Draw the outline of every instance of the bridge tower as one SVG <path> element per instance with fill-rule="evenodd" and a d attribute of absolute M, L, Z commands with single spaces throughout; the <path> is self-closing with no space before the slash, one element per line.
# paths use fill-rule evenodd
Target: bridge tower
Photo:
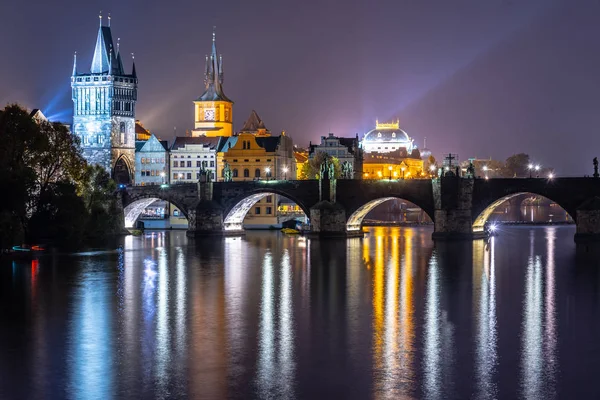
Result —
<path fill-rule="evenodd" d="M 90 71 L 78 74 L 76 54 L 75 53 L 71 80 L 73 107 L 73 133 L 80 138 L 84 157 L 91 164 L 98 164 L 105 168 L 118 183 L 126 184 L 132 182 L 135 175 L 135 107 L 137 99 L 137 87 L 138 81 L 134 61 L 131 74 L 125 74 L 118 40 L 115 48 L 112 36 L 109 17 L 107 26 L 102 25 L 102 16 L 100 16 L 100 24 Z"/>

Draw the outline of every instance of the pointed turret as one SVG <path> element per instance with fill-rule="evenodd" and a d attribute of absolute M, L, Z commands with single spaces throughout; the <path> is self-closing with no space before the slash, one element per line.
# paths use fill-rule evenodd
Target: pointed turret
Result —
<path fill-rule="evenodd" d="M 110 27 L 102 25 L 102 19 L 100 16 L 100 25 L 93 57 L 91 69 L 91 73 L 101 73 L 122 74 L 122 69 L 120 72 L 115 54 Z"/>
<path fill-rule="evenodd" d="M 76 76 L 77 74 L 77 54 L 75 51 L 74 56 L 73 65 L 72 76 Z"/>
<path fill-rule="evenodd" d="M 216 33 L 213 28 L 211 55 L 206 57 L 205 76 L 204 82 L 205 84 L 205 92 L 196 100 L 201 101 L 225 101 L 232 102 L 226 96 L 223 91 L 222 85 L 224 76 L 222 64 L 222 56 L 218 56 L 216 42 Z"/>
<path fill-rule="evenodd" d="M 132 70 L 132 77 L 137 79 L 137 74 L 136 70 L 135 61 L 133 61 Z"/>

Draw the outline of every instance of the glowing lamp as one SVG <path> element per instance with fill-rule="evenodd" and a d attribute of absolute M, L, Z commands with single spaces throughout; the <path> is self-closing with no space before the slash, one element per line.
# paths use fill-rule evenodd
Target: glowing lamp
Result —
<path fill-rule="evenodd" d="M 482 167 L 483 171 L 488 171 L 488 169 L 487 165 L 485 165 Z"/>
<path fill-rule="evenodd" d="M 393 167 L 390 165 L 388 168 L 389 171 L 392 171 Z"/>
<path fill-rule="evenodd" d="M 436 166 L 435 165 L 431 165 L 429 168 L 431 172 L 432 170 L 432 172 L 436 170 Z"/>

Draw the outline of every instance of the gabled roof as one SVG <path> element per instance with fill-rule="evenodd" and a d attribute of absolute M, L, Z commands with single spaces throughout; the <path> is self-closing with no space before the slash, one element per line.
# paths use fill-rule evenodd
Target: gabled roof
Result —
<path fill-rule="evenodd" d="M 268 152 L 275 152 L 279 144 L 281 136 L 272 136 L 270 137 L 256 137 L 256 141 L 258 145 L 262 147 Z"/>
<path fill-rule="evenodd" d="M 230 148 L 234 147 L 237 142 L 238 138 L 237 136 L 230 136 L 232 137 L 223 138 L 219 144 L 217 151 L 220 152 L 226 152 Z"/>
<path fill-rule="evenodd" d="M 252 110 L 252 111 L 249 117 L 245 122 L 240 132 L 256 132 L 259 130 L 266 130 L 264 123 L 258 115 L 255 110 Z"/>
<path fill-rule="evenodd" d="M 137 152 L 153 152 L 168 151 L 168 141 L 160 141 L 153 133 L 147 141 L 136 141 L 135 146 Z"/>
<path fill-rule="evenodd" d="M 213 137 L 200 136 L 196 137 L 176 137 L 170 150 L 177 150 L 183 148 L 187 145 L 202 145 L 211 149 L 215 149 L 215 150 L 219 147 L 220 137 Z"/>

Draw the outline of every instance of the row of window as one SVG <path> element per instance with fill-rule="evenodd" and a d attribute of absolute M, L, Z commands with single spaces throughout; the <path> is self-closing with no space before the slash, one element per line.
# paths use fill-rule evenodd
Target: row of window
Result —
<path fill-rule="evenodd" d="M 177 155 L 173 155 L 172 158 L 178 158 L 178 156 Z M 182 155 L 181 154 L 180 158 L 186 158 L 186 156 Z M 203 158 L 208 158 L 208 156 L 206 155 L 204 155 Z M 214 159 L 214 155 L 210 155 L 211 160 L 213 157 Z M 197 158 L 201 158 L 201 156 L 199 155 L 197 155 Z M 191 158 L 190 154 L 189 156 L 188 154 L 187 158 Z"/>
<path fill-rule="evenodd" d="M 182 172 L 173 172 L 172 177 L 173 180 L 181 180 L 185 179 L 187 180 L 191 180 L 193 174 L 190 172 L 180 173 Z M 211 179 L 213 179 L 214 181 L 215 174 L 211 171 L 207 171 L 210 173 Z M 196 179 L 200 179 L 200 172 L 196 172 Z"/>
<path fill-rule="evenodd" d="M 265 208 L 265 215 L 271 215 L 272 213 L 272 207 L 268 206 L 266 207 Z M 258 207 L 258 206 L 254 208 L 254 215 L 261 215 L 261 207 Z"/>
<path fill-rule="evenodd" d="M 135 83 L 135 80 L 130 78 L 115 78 L 114 81 L 129 83 Z M 95 76 L 97 77 L 93 77 L 93 81 L 108 81 L 107 76 L 103 76 L 101 77 Z M 79 77 L 75 80 L 78 82 L 83 82 L 84 77 Z M 91 77 L 85 77 L 85 82 L 88 82 L 92 81 Z"/>
<path fill-rule="evenodd" d="M 141 164 L 152 164 L 157 163 L 164 164 L 165 162 L 165 158 L 143 158 L 145 157 L 141 158 Z"/>
<path fill-rule="evenodd" d="M 163 170 L 141 170 L 141 176 L 144 177 L 148 177 L 152 176 L 152 177 L 156 176 L 160 176 L 161 173 L 165 173 L 164 172 Z"/>
<path fill-rule="evenodd" d="M 180 167 L 185 168 L 183 167 L 191 168 L 192 166 L 192 161 L 173 161 L 173 167 L 175 168 Z M 202 167 L 207 168 L 205 167 L 210 167 L 214 168 L 215 166 L 215 162 L 213 161 L 207 162 L 209 161 L 196 161 L 196 165 L 194 165 L 198 168 Z"/>
<path fill-rule="evenodd" d="M 254 177 L 258 179 L 261 175 L 261 170 L 257 167 L 254 172 Z M 244 169 L 243 172 L 243 177 L 245 178 L 249 178 L 250 176 L 250 170 L 248 169 Z M 237 168 L 232 169 L 232 175 L 234 178 L 239 177 L 239 173 Z M 272 176 L 270 171 L 265 173 L 266 178 L 267 177 L 271 177 Z M 221 172 L 222 177 L 224 177 L 224 168 Z"/>
<path fill-rule="evenodd" d="M 238 159 L 233 159 L 231 162 L 236 163 L 234 162 L 238 162 Z M 259 159 L 255 159 L 255 162 L 261 162 L 261 160 Z M 245 159 L 244 162 L 249 162 L 249 159 Z M 267 159 L 266 162 L 271 162 L 271 159 Z"/>

